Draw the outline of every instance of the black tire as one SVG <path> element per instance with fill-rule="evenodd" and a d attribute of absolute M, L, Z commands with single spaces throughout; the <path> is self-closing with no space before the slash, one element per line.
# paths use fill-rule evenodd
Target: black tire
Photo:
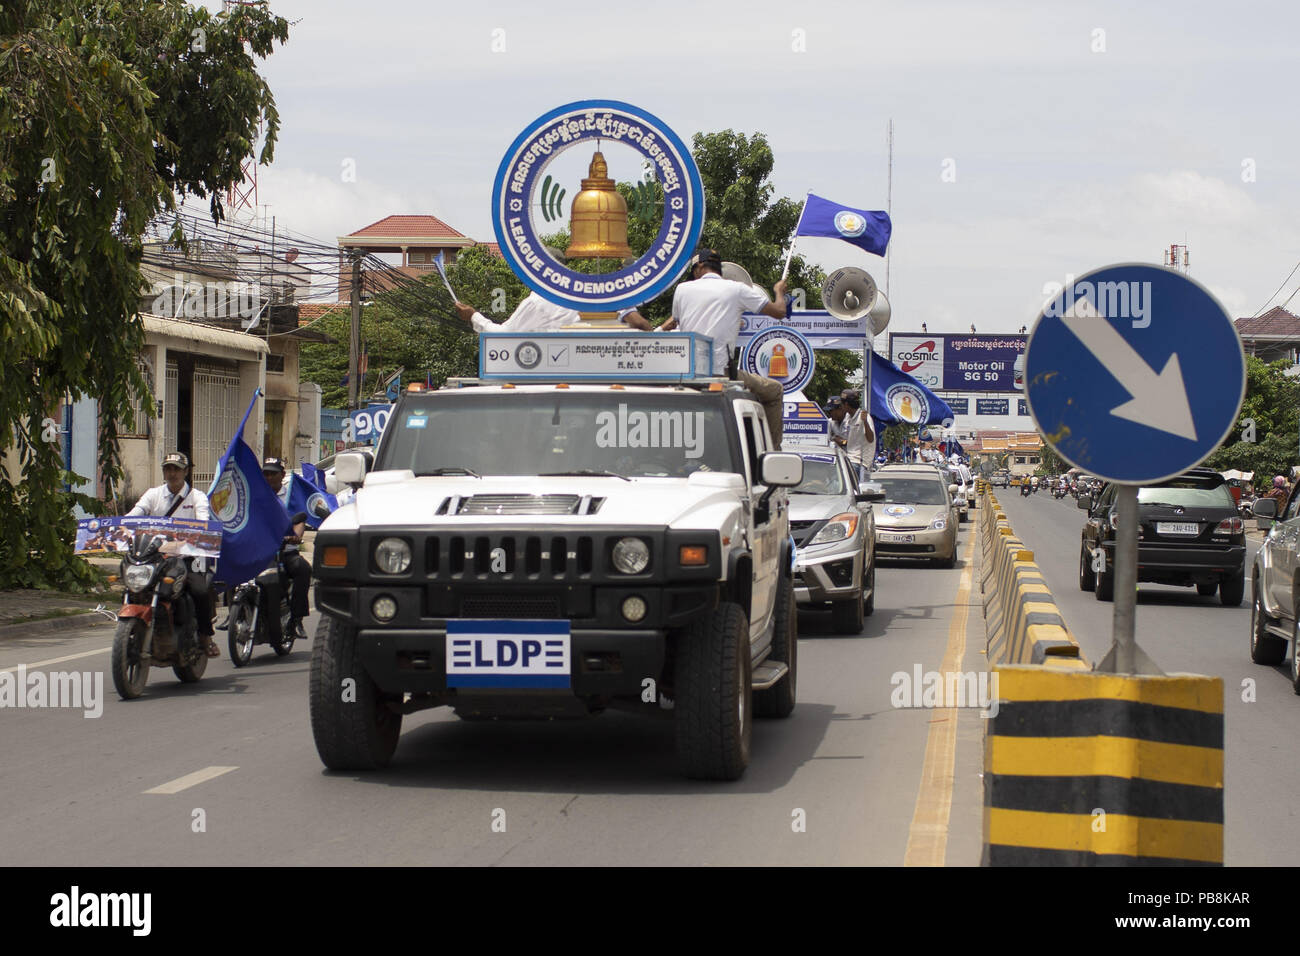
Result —
<path fill-rule="evenodd" d="M 277 656 L 283 657 L 291 652 L 296 636 L 289 628 L 291 617 L 287 610 L 282 610 L 280 621 L 281 640 L 277 643 L 269 643 Z"/>
<path fill-rule="evenodd" d="M 1239 607 L 1243 600 L 1245 583 L 1244 571 L 1234 576 L 1222 580 L 1219 585 L 1221 604 L 1226 607 Z"/>
<path fill-rule="evenodd" d="M 310 718 L 315 744 L 323 764 L 330 770 L 343 771 L 376 770 L 387 765 L 398 743 L 403 715 L 389 708 L 387 700 L 362 666 L 357 645 L 356 629 L 327 616 L 320 624 L 312 655 L 310 682 Z M 344 681 L 353 680 L 351 699 L 345 700 Z"/>
<path fill-rule="evenodd" d="M 1095 595 L 1097 600 L 1105 602 L 1112 601 L 1114 593 L 1115 574 L 1112 567 L 1108 561 L 1106 570 L 1095 574 L 1096 580 Z"/>
<path fill-rule="evenodd" d="M 874 613 L 875 595 L 875 585 L 876 575 L 875 573 L 874 552 L 871 557 L 871 562 L 864 588 L 868 591 L 868 596 L 864 605 L 864 616 L 870 616 Z"/>
<path fill-rule="evenodd" d="M 146 625 L 140 618 L 120 618 L 117 622 L 111 653 L 111 668 L 115 688 L 123 700 L 138 699 L 143 693 L 148 680 L 150 665 L 138 659 Z M 132 655 L 137 659 L 132 662 Z"/>
<path fill-rule="evenodd" d="M 677 755 L 682 772 L 690 778 L 734 781 L 743 774 L 749 761 L 752 730 L 752 693 L 748 619 L 744 610 L 736 603 L 721 603 L 711 612 L 694 621 L 679 637 L 675 669 L 675 730 Z"/>
<path fill-rule="evenodd" d="M 192 665 L 173 665 L 173 671 L 176 677 L 183 683 L 197 683 L 204 675 L 209 659 L 206 653 L 207 639 L 199 637 L 198 641 L 203 646 L 203 650 Z"/>
<path fill-rule="evenodd" d="M 1292 661 L 1290 673 L 1295 694 L 1300 695 L 1300 624 L 1299 622 L 1293 632 L 1293 637 L 1291 642 L 1292 656 Z"/>
<path fill-rule="evenodd" d="M 1250 652 L 1252 661 L 1258 665 L 1274 666 L 1282 662 L 1286 653 L 1288 642 L 1268 632 L 1266 627 L 1274 621 L 1265 611 L 1260 590 L 1261 583 L 1256 576 L 1252 581 L 1254 596 L 1252 607 Z"/>
<path fill-rule="evenodd" d="M 797 691 L 797 614 L 792 581 L 785 579 L 774 612 L 774 629 L 771 655 L 772 659 L 785 662 L 789 668 L 787 674 L 773 686 L 753 693 L 754 715 L 761 717 L 785 718 L 789 716 L 795 708 Z"/>
<path fill-rule="evenodd" d="M 1198 595 L 1205 597 L 1214 595 L 1219 587 L 1218 582 L 1210 582 L 1208 583 L 1200 583 L 1196 584 L 1196 588 Z"/>
<path fill-rule="evenodd" d="M 253 608 L 244 601 L 237 601 L 231 609 L 228 622 L 228 648 L 231 660 L 235 667 L 243 667 L 250 662 L 255 644 L 255 634 L 253 628 Z"/>
<path fill-rule="evenodd" d="M 1081 544 L 1079 574 L 1079 586 L 1081 591 L 1088 592 L 1094 591 L 1096 587 L 1096 576 L 1091 564 L 1091 555 L 1085 544 Z"/>

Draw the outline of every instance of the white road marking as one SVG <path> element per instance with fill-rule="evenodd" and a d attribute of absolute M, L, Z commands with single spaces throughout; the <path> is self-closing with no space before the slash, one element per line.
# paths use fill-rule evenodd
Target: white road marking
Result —
<path fill-rule="evenodd" d="M 190 788 L 204 782 L 238 769 L 236 766 L 211 766 L 142 792 L 146 794 L 174 794 Z"/>
<path fill-rule="evenodd" d="M 51 665 L 104 653 L 111 650 L 111 645 L 93 650 L 78 653 L 32 663 L 15 665 L 8 667 L 0 668 L 0 673 L 15 673 L 20 666 L 29 671 Z"/>

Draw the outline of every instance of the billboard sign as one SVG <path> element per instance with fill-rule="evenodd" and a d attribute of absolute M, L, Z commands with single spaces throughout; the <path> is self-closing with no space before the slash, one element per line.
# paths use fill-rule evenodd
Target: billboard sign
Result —
<path fill-rule="evenodd" d="M 1015 380 L 1017 360 L 1023 355 L 1027 340 L 1025 335 L 890 333 L 890 358 L 901 370 L 933 390 L 1008 392 L 1016 391 Z"/>

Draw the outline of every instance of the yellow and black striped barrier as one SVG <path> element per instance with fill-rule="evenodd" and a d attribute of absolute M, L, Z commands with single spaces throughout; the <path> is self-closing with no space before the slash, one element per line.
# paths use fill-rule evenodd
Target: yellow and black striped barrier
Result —
<path fill-rule="evenodd" d="M 986 733 L 984 865 L 1222 865 L 1223 856 L 1223 680 L 1193 675 L 1137 676 L 1063 672 L 1041 667 L 1012 665 L 995 667 L 997 704 Z"/>
<path fill-rule="evenodd" d="M 1011 663 L 1042 664 L 1082 671 L 1088 667 L 1053 598 L 1033 555 L 1013 533 L 994 495 L 989 493 L 982 500 L 980 512 L 982 546 L 981 583 L 984 599 L 987 639 L 986 653 L 990 664 Z"/>

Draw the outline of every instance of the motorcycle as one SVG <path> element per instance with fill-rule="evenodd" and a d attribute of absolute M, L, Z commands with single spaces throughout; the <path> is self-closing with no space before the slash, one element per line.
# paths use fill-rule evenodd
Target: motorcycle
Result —
<path fill-rule="evenodd" d="M 1053 495 L 1055 499 L 1062 499 L 1066 497 L 1067 491 L 1066 486 L 1062 483 L 1054 487 Z"/>
<path fill-rule="evenodd" d="M 1031 488 L 1030 483 L 1026 482 L 1021 484 L 1021 492 L 1022 496 L 1029 496 L 1031 493 Z"/>
<path fill-rule="evenodd" d="M 286 570 L 282 552 L 276 556 L 275 567 L 269 567 L 252 580 L 239 585 L 234 592 L 228 624 L 228 643 L 231 659 L 237 668 L 247 665 L 257 644 L 269 645 L 278 657 L 287 656 L 291 651 L 297 636 L 290 629 L 291 611 L 290 596 L 291 580 Z M 321 517 L 328 515 L 329 508 L 319 504 L 315 513 Z M 306 513 L 300 512 L 293 516 L 292 523 L 296 524 L 306 519 Z"/>
<path fill-rule="evenodd" d="M 151 665 L 170 665 L 182 683 L 196 683 L 204 674 L 208 660 L 205 640 L 198 636 L 194 601 L 189 589 L 190 574 L 199 573 L 186 557 L 163 555 L 160 550 L 165 541 L 164 536 L 137 533 L 121 565 L 121 579 L 124 585 L 123 607 L 119 612 L 111 653 L 111 669 L 115 688 L 123 700 L 135 699 L 143 694 Z"/>

